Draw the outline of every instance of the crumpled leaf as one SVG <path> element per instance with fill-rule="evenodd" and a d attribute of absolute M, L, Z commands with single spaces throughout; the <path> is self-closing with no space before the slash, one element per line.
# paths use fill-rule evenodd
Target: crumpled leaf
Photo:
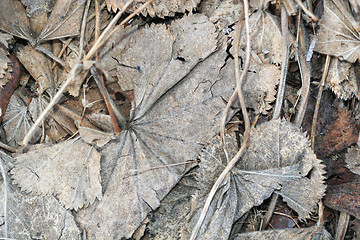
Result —
<path fill-rule="evenodd" d="M 267 11 L 259 10 L 249 17 L 249 21 L 251 44 L 252 50 L 256 51 L 258 54 L 262 54 L 272 62 L 277 64 L 281 63 L 281 50 L 282 38 L 281 31 L 280 22 L 277 16 L 273 15 Z M 242 48 L 246 46 L 246 35 L 245 28 L 242 29 L 240 45 Z"/>
<path fill-rule="evenodd" d="M 313 227 L 297 229 L 286 229 L 276 230 L 260 231 L 238 234 L 233 240 L 256 240 L 260 239 L 277 240 L 286 240 L 290 239 L 305 240 L 315 240 L 319 239 L 326 240 L 331 240 L 332 238 L 331 234 L 323 227 L 313 226 Z"/>
<path fill-rule="evenodd" d="M 11 77 L 10 73 L 12 69 L 11 70 L 11 66 L 9 66 L 10 60 L 8 57 L 9 54 L 7 50 L 6 49 L 8 46 L 8 41 L 12 39 L 12 36 L 8 34 L 0 32 L 0 88 L 7 83 L 8 79 L 12 78 Z"/>
<path fill-rule="evenodd" d="M 345 160 L 347 164 L 347 168 L 354 173 L 360 175 L 360 157 L 359 148 L 358 146 L 354 146 L 349 148 L 348 149 Z"/>
<path fill-rule="evenodd" d="M 25 135 L 29 130 L 33 123 L 33 121 L 28 111 L 28 108 L 31 101 L 28 96 L 29 93 L 24 89 L 17 89 L 11 97 L 4 115 L 2 123 L 6 134 L 6 139 L 8 144 L 13 147 L 16 148 L 20 145 Z M 37 131 L 32 138 L 31 142 L 35 141 L 40 138 L 38 128 Z"/>
<path fill-rule="evenodd" d="M 0 233 L 1 238 L 5 238 L 5 224 L 4 203 L 7 203 L 6 208 L 8 216 L 7 220 L 8 228 L 8 238 L 15 239 L 78 239 L 81 233 L 75 222 L 74 218 L 69 210 L 68 212 L 53 196 L 35 196 L 21 192 L 19 188 L 11 184 L 9 180 L 11 176 L 7 176 L 7 187 L 4 187 L 4 180 L 1 181 L 0 200 L 0 214 L 1 218 Z M 6 163 L 6 172 L 8 172 L 13 161 L 13 159 L 4 153 L 0 151 L 0 160 Z M 5 200 L 5 189 L 7 189 L 7 202 Z"/>
<path fill-rule="evenodd" d="M 201 0 L 159 0 L 153 2 L 148 6 L 145 9 L 142 13 L 145 17 L 148 13 L 152 17 L 156 16 L 161 17 L 169 16 L 173 16 L 177 13 L 185 13 L 185 11 L 191 12 L 197 5 Z M 123 7 L 127 0 L 106 0 L 107 5 L 108 9 L 112 9 L 115 12 Z M 146 0 L 135 0 L 131 7 L 127 10 L 132 12 L 146 2 Z"/>
<path fill-rule="evenodd" d="M 36 50 L 31 46 L 27 45 L 19 50 L 17 54 L 18 58 L 34 79 L 35 79 L 39 86 L 39 93 L 42 93 L 50 87 L 55 88 L 54 81 L 54 76 L 51 70 L 51 62 L 48 57 L 47 57 L 42 53 Z"/>
<path fill-rule="evenodd" d="M 78 35 L 80 28 L 80 22 L 82 18 L 83 5 L 86 0 L 57 0 L 47 21 L 40 34 L 35 36 L 34 36 L 28 19 L 26 15 L 25 7 L 21 4 L 20 0 L 1 0 L 0 3 L 1 7 L 0 12 L 0 29 L 13 35 L 28 40 L 32 45 L 36 45 L 39 43 L 44 41 Z"/>
<path fill-rule="evenodd" d="M 168 29 L 165 25 L 153 25 L 142 28 L 123 35 L 119 40 L 130 43 L 126 45 L 115 45 L 112 51 L 100 55 L 106 57 L 102 61 L 104 69 L 108 71 L 117 66 L 119 85 L 125 90 L 134 88 L 134 109 L 128 127 L 121 132 L 119 139 L 106 145 L 103 151 L 102 171 L 103 187 L 105 191 L 103 199 L 89 208 L 79 213 L 77 219 L 88 231 L 90 238 L 106 238 L 110 239 L 124 237 L 129 238 L 151 210 L 157 208 L 164 197 L 178 181 L 187 168 L 186 163 L 190 160 L 195 160 L 202 147 L 218 130 L 218 122 L 225 104 L 221 98 L 227 99 L 231 96 L 233 89 L 224 81 L 211 78 L 213 68 L 200 70 L 203 72 L 209 71 L 211 75 L 197 75 L 196 72 L 207 65 L 198 63 L 205 60 L 216 49 L 217 45 L 215 26 L 203 15 L 194 14 L 172 22 Z M 215 70 L 219 71 L 224 62 L 218 61 Z M 148 48 L 148 42 L 152 42 L 154 47 Z M 109 39 L 111 46 L 114 40 Z M 116 200 L 121 196 L 121 201 Z"/>
<path fill-rule="evenodd" d="M 271 102 L 272 103 L 276 100 L 276 87 L 279 82 L 281 74 L 281 71 L 279 67 L 271 64 L 258 64 L 254 61 L 250 63 L 249 70 L 247 74 L 247 79 L 243 87 L 243 91 L 246 107 L 254 109 L 256 114 L 267 114 L 272 108 Z M 228 79 L 229 81 L 234 80 L 235 73 L 234 70 L 234 59 L 228 59 L 225 66 L 221 70 L 220 77 Z"/>
<path fill-rule="evenodd" d="M 92 147 L 78 138 L 77 139 L 63 142 L 52 146 L 48 146 L 40 144 L 34 146 L 26 153 L 16 157 L 14 167 L 11 172 L 13 175 L 14 183 L 20 187 L 22 191 L 31 192 L 40 195 L 52 194 L 57 197 L 62 204 L 68 209 L 73 209 L 77 210 L 94 202 L 96 198 L 101 200 L 102 192 L 102 188 L 100 182 L 100 161 L 101 155 Z"/>
<path fill-rule="evenodd" d="M 333 58 L 331 61 L 328 74 L 326 79 L 333 92 L 340 98 L 347 100 L 351 98 L 355 95 L 359 98 L 359 90 L 355 73 L 354 66 L 350 63 L 344 61 L 340 61 L 338 58 Z"/>
<path fill-rule="evenodd" d="M 353 17 L 350 9 L 339 0 L 324 0 L 324 13 L 319 22 L 320 28 L 317 35 L 318 40 L 315 46 L 314 50 L 324 54 L 333 55 L 349 62 L 354 63 L 360 56 L 360 41 L 359 24 Z"/>
<path fill-rule="evenodd" d="M 295 125 L 283 120 L 272 120 L 261 125 L 250 133 L 249 145 L 243 157 L 222 184 L 214 198 L 200 230 L 197 239 L 228 239 L 232 224 L 253 207 L 259 205 L 274 192 L 278 193 L 288 205 L 298 213 L 300 219 L 310 218 L 310 214 L 315 208 L 317 203 L 325 193 L 325 186 L 323 182 L 323 166 L 310 148 L 307 138 Z M 186 231 L 190 234 L 198 218 L 210 190 L 213 184 L 226 165 L 226 159 L 219 139 L 212 145 L 204 150 L 197 179 L 200 187 L 193 199 L 193 213 Z M 237 151 L 236 139 L 227 140 L 230 156 L 234 156 Z"/>

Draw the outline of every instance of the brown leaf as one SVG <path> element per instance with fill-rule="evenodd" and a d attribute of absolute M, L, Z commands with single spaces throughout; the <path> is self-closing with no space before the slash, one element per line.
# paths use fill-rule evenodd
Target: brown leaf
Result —
<path fill-rule="evenodd" d="M 35 196 L 21 192 L 19 188 L 11 184 L 9 180 L 11 176 L 7 176 L 7 181 L 5 186 L 3 179 L 1 181 L 0 200 L 1 204 L 0 209 L 0 215 L 5 217 L 2 217 L 2 221 L 7 221 L 7 224 L 1 224 L 0 227 L 1 237 L 3 238 L 7 237 L 13 239 L 30 239 L 34 238 L 41 239 L 77 239 L 81 233 L 70 211 L 68 211 L 58 202 L 54 196 Z M 10 166 L 14 160 L 4 153 L 0 151 L 0 159 L 6 167 L 6 172 L 10 171 Z M 8 225 L 8 236 L 5 235 L 6 227 Z M 5 216 L 4 208 L 6 208 L 7 214 L 7 220 Z M 7 196 L 6 202 L 5 200 L 5 196 Z"/>
<path fill-rule="evenodd" d="M 185 11 L 191 12 L 201 0 L 159 0 L 153 2 L 147 7 L 145 9 L 142 13 L 145 17 L 148 13 L 152 17 L 156 16 L 161 17 L 170 16 L 174 16 L 176 12 L 185 13 Z M 106 0 L 107 5 L 108 9 L 112 9 L 115 12 L 122 8 L 127 1 L 128 0 Z M 128 11 L 133 12 L 144 3 L 147 1 L 145 0 L 135 0 L 134 2 Z"/>
<path fill-rule="evenodd" d="M 8 41 L 12 39 L 12 36 L 8 34 L 2 33 L 0 31 L 0 89 L 4 86 L 11 77 L 10 73 L 12 70 L 10 65 L 9 67 L 10 60 L 8 56 L 10 55 L 6 49 L 8 46 Z"/>
<path fill-rule="evenodd" d="M 159 206 L 160 202 L 179 180 L 187 168 L 186 163 L 190 160 L 195 160 L 202 147 L 218 130 L 218 123 L 224 104 L 222 97 L 228 100 L 233 90 L 226 81 L 213 79 L 211 75 L 216 74 L 224 63 L 208 57 L 217 47 L 217 36 L 215 27 L 204 15 L 194 14 L 172 22 L 170 26 L 152 24 L 138 30 L 132 30 L 118 39 L 110 39 L 111 46 L 116 40 L 130 44 L 115 45 L 112 51 L 101 54 L 103 69 L 117 69 L 119 84 L 123 90 L 134 89 L 133 107 L 128 126 L 121 133 L 119 139 L 111 142 L 103 148 L 102 176 L 105 193 L 103 199 L 91 207 L 80 212 L 76 218 L 88 231 L 90 238 L 112 238 L 130 237 L 149 212 Z M 226 53 L 223 48 L 217 52 L 224 60 Z M 153 47 L 148 47 L 150 41 Z M 209 68 L 207 60 L 211 63 Z M 121 195 L 121 201 L 117 200 Z"/>
<path fill-rule="evenodd" d="M 354 18 L 349 8 L 341 0 L 324 0 L 324 14 L 319 22 L 320 30 L 317 35 L 317 42 L 314 50 L 324 54 L 332 55 L 353 63 L 360 57 L 360 42 L 359 23 Z"/>
<path fill-rule="evenodd" d="M 345 160 L 347 164 L 347 168 L 352 172 L 356 174 L 360 175 L 360 163 L 359 148 L 358 146 L 354 146 L 349 148 L 348 149 Z"/>
<path fill-rule="evenodd" d="M 358 218 L 360 218 L 360 180 L 360 176 L 349 171 L 345 166 L 345 162 L 340 159 L 336 161 L 331 161 L 328 172 L 327 189 L 326 194 L 323 200 L 324 204 L 329 207 L 338 211 L 345 212 Z"/>
<path fill-rule="evenodd" d="M 248 147 L 242 158 L 223 183 L 213 200 L 198 236 L 201 239 L 224 239 L 228 238 L 233 223 L 253 207 L 259 205 L 274 192 L 278 193 L 288 205 L 298 213 L 300 219 L 310 218 L 310 213 L 315 210 L 316 204 L 322 197 L 325 191 L 323 166 L 310 148 L 308 140 L 299 128 L 284 120 L 273 120 L 259 126 L 251 132 Z M 192 201 L 192 217 L 187 228 L 189 233 L 197 219 L 209 192 L 213 184 L 226 165 L 226 159 L 220 141 L 216 140 L 215 144 L 204 150 L 197 178 L 200 188 L 196 193 Z M 227 140 L 230 154 L 232 157 L 237 151 L 235 138 Z"/>
<path fill-rule="evenodd" d="M 52 146 L 40 145 L 35 145 L 26 153 L 16 157 L 14 167 L 11 172 L 13 175 L 14 183 L 18 185 L 22 191 L 31 192 L 40 195 L 52 194 L 60 199 L 58 200 L 68 209 L 73 209 L 77 210 L 94 202 L 96 198 L 101 200 L 102 192 L 102 188 L 100 182 L 100 159 L 101 155 L 92 147 L 78 138 L 76 139 L 63 142 Z"/>

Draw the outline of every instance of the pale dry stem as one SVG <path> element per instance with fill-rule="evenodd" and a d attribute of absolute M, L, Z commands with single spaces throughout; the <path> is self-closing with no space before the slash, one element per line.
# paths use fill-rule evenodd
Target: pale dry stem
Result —
<path fill-rule="evenodd" d="M 247 112 L 242 91 L 242 86 L 245 80 L 249 66 L 250 62 L 251 46 L 250 38 L 249 15 L 249 9 L 248 0 L 244 0 L 245 21 L 247 42 L 246 47 L 246 58 L 244 68 L 242 72 L 241 77 L 239 71 L 239 63 L 235 64 L 235 74 L 237 86 L 237 89 L 236 89 L 240 103 L 241 108 L 243 115 L 245 126 L 244 140 L 242 146 L 236 154 L 225 168 L 216 181 L 213 186 L 206 200 L 204 207 L 196 224 L 193 230 L 191 235 L 190 240 L 195 240 L 203 222 L 206 216 L 207 212 L 216 193 L 219 187 L 232 169 L 246 150 L 250 134 L 250 121 Z M 235 59 L 238 58 L 238 45 L 235 45 Z M 240 36 L 240 31 L 235 34 Z M 239 28 L 236 29 L 239 31 Z"/>

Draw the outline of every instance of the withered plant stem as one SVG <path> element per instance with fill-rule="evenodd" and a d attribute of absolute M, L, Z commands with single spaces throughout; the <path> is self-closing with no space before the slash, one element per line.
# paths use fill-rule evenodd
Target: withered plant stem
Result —
<path fill-rule="evenodd" d="M 288 21 L 288 15 L 284 6 L 282 6 L 281 13 L 281 18 L 282 40 L 282 51 L 281 76 L 280 81 L 278 87 L 277 97 L 274 109 L 273 118 L 273 119 L 277 119 L 280 118 L 282 105 L 284 96 L 286 79 L 288 69 L 289 53 L 289 42 Z"/>
<path fill-rule="evenodd" d="M 100 29 L 100 13 L 99 4 L 99 0 L 95 0 L 95 41 L 97 41 L 99 37 Z M 98 61 L 98 52 L 96 52 L 96 61 Z"/>
<path fill-rule="evenodd" d="M 315 16 L 310 10 L 306 8 L 304 4 L 303 4 L 301 0 L 295 0 L 296 2 L 309 17 L 311 17 L 314 22 L 317 22 L 319 20 L 318 17 Z"/>
<path fill-rule="evenodd" d="M 268 225 L 274 212 L 275 208 L 278 198 L 278 194 L 274 192 L 272 195 L 270 204 L 266 213 L 262 224 L 260 228 L 260 230 L 264 230 Z"/>
<path fill-rule="evenodd" d="M 320 84 L 316 102 L 313 118 L 311 132 L 311 147 L 314 151 L 314 145 L 316 129 L 317 119 L 321 101 L 323 90 L 325 85 L 325 81 L 329 70 L 330 62 L 331 58 L 330 55 L 327 55 L 325 65 L 324 70 Z"/>
<path fill-rule="evenodd" d="M 237 93 L 241 108 L 244 120 L 245 125 L 244 140 L 241 147 L 237 153 L 228 164 L 218 178 L 214 184 L 206 200 L 204 207 L 196 224 L 193 230 L 191 235 L 190 240 L 195 240 L 203 222 L 206 216 L 207 212 L 216 193 L 219 187 L 227 176 L 231 170 L 236 164 L 246 150 L 250 134 L 250 122 L 246 108 L 244 97 L 242 91 L 242 85 L 244 84 L 248 69 L 250 64 L 251 44 L 250 34 L 249 19 L 249 7 L 248 0 L 244 0 L 244 12 L 245 16 L 246 36 L 247 41 L 246 44 L 246 56 L 244 68 L 240 77 L 239 70 L 239 62 L 235 60 L 235 72 L 236 82 L 237 86 L 235 90 Z M 236 44 L 234 49 L 235 53 L 234 58 L 238 59 L 239 44 Z M 241 29 L 237 28 L 236 37 L 240 38 L 240 30 Z"/>
<path fill-rule="evenodd" d="M 87 0 L 87 4 L 86 5 L 82 22 L 81 29 L 80 38 L 79 49 L 78 61 L 79 63 L 82 58 L 82 57 L 84 50 L 84 45 L 85 33 L 87 21 L 87 18 L 90 5 L 91 0 Z"/>
<path fill-rule="evenodd" d="M 8 205 L 9 189 L 8 184 L 9 184 L 7 175 L 6 166 L 6 165 L 2 157 L 0 157 L 0 165 L 1 173 L 3 180 L 4 197 L 3 204 L 3 208 L 4 214 L 3 212 L 4 218 L 3 222 L 4 220 L 5 234 L 5 239 L 9 238 L 8 237 L 8 232 L 9 228 L 8 223 L 9 225 L 8 216 Z"/>

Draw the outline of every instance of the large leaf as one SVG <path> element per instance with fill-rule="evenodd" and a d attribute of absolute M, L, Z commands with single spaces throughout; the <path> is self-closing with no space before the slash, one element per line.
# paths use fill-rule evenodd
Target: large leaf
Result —
<path fill-rule="evenodd" d="M 315 208 L 318 200 L 322 198 L 326 188 L 323 183 L 323 167 L 309 146 L 308 140 L 299 128 L 286 121 L 280 120 L 273 120 L 259 126 L 251 132 L 248 149 L 243 157 L 222 184 L 217 193 L 210 207 L 201 229 L 198 235 L 198 239 L 228 239 L 232 224 L 253 207 L 259 205 L 275 191 L 282 196 L 285 202 L 298 213 L 300 219 L 307 219 Z M 185 231 L 190 234 L 213 184 L 226 165 L 226 159 L 218 139 L 215 144 L 204 150 L 199 172 L 197 176 L 200 188 L 196 193 L 192 201 L 193 214 Z M 236 151 L 236 139 L 227 139 L 229 152 L 233 155 Z"/>
<path fill-rule="evenodd" d="M 324 54 L 332 55 L 353 63 L 360 57 L 360 35 L 357 29 L 355 28 L 359 25 L 352 15 L 350 9 L 346 7 L 343 1 L 337 0 L 324 0 L 324 14 L 321 19 L 319 23 L 320 29 L 317 36 L 318 40 L 314 50 Z"/>
<path fill-rule="evenodd" d="M 19 188 L 11 184 L 9 180 L 10 176 L 6 175 L 7 180 L 4 184 L 3 178 L 1 182 L 0 197 L 0 214 L 2 219 L 2 223 L 0 227 L 0 236 L 3 240 L 6 237 L 13 239 L 76 239 L 80 236 L 81 232 L 78 228 L 70 211 L 68 211 L 52 196 L 36 196 L 20 192 Z M 5 169 L 5 172 L 9 172 L 13 159 L 0 151 L 0 160 Z M 4 209 L 6 208 L 7 218 L 6 217 Z M 6 236 L 6 226 L 7 228 L 8 236 Z"/>
<path fill-rule="evenodd" d="M 42 195 L 52 194 L 58 197 L 60 202 L 67 208 L 76 210 L 84 206 L 87 206 L 95 201 L 96 198 L 100 199 L 102 194 L 100 180 L 100 154 L 92 147 L 78 138 L 77 139 L 64 142 L 52 146 L 40 145 L 36 145 L 30 149 L 30 151 L 17 157 L 12 171 L 14 183 L 20 186 L 23 191 L 36 193 Z"/>
<path fill-rule="evenodd" d="M 119 139 L 110 143 L 103 151 L 102 173 L 103 185 L 105 192 L 102 200 L 91 207 L 80 212 L 77 219 L 89 232 L 90 238 L 102 238 L 111 239 L 131 236 L 137 227 L 145 218 L 150 211 L 157 208 L 164 197 L 178 181 L 187 168 L 185 163 L 190 160 L 195 160 L 202 147 L 218 130 L 218 122 L 225 104 L 221 98 L 228 99 L 233 91 L 231 84 L 223 80 L 214 78 L 225 61 L 226 53 L 224 48 L 213 54 L 214 58 L 208 56 L 216 49 L 217 37 L 214 25 L 204 16 L 196 14 L 174 21 L 168 28 L 164 25 L 152 25 L 123 35 L 119 40 L 130 43 L 126 46 L 118 44 L 112 51 L 105 53 L 104 67 L 109 71 L 116 66 L 120 86 L 124 89 L 134 89 L 134 109 L 127 128 L 121 132 Z M 147 48 L 150 41 L 153 47 Z"/>

